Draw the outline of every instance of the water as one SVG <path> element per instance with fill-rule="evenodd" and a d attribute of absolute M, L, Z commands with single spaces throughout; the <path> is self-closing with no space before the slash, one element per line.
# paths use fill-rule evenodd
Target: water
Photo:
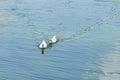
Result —
<path fill-rule="evenodd" d="M 76 0 L 50 0 L 52 1 L 46 0 L 0 0 L 0 80 L 114 80 L 120 80 L 120 58 L 119 60 L 120 54 L 120 19 L 120 0 L 88 0 L 84 1 Z M 49 38 L 53 36 L 55 34 L 60 41 L 51 48 L 45 49 L 45 53 L 41 55 L 41 50 L 37 47 L 43 39 L 47 40 Z"/>

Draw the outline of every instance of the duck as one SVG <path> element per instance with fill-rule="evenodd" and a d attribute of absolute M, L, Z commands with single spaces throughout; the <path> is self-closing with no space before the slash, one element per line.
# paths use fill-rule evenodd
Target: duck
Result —
<path fill-rule="evenodd" d="M 50 45 L 52 42 L 52 44 L 57 42 L 56 36 L 54 36 L 50 39 L 49 37 L 48 42 Z"/>
<path fill-rule="evenodd" d="M 52 47 L 52 43 L 53 44 L 57 42 L 56 36 L 54 36 L 50 39 L 51 38 L 48 39 L 49 47 Z"/>
<path fill-rule="evenodd" d="M 43 49 L 47 48 L 47 44 L 44 39 L 40 44 L 39 48 L 40 47 L 42 49 Z"/>
<path fill-rule="evenodd" d="M 56 43 L 57 41 L 56 36 L 53 36 L 51 40 L 52 43 Z"/>

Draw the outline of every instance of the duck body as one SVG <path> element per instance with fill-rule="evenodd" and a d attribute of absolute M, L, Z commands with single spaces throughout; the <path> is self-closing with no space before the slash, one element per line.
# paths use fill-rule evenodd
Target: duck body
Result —
<path fill-rule="evenodd" d="M 51 40 L 52 43 L 56 43 L 57 41 L 56 36 L 53 36 Z"/>
<path fill-rule="evenodd" d="M 43 40 L 40 45 L 39 47 L 42 48 L 47 48 L 47 42 L 46 44 L 45 40 Z"/>

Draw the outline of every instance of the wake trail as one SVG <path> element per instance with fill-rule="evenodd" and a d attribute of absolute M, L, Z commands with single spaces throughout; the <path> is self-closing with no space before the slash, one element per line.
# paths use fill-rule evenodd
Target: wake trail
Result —
<path fill-rule="evenodd" d="M 41 31 L 40 29 L 40 31 L 35 29 L 32 29 L 33 36 L 37 38 L 37 36 L 42 36 L 40 37 L 46 36 L 45 39 L 49 38 L 49 36 L 52 37 L 54 35 L 56 35 L 58 38 L 60 42 L 62 42 L 77 38 L 86 37 L 84 35 L 87 33 L 91 33 L 89 32 L 93 31 L 98 27 L 104 27 L 104 25 L 110 24 L 113 20 L 114 19 L 117 17 L 120 17 L 120 10 L 118 10 L 120 6 L 119 7 L 119 2 L 117 2 L 115 1 L 112 6 L 109 12 L 104 18 L 97 21 L 93 24 L 87 27 L 81 28 L 83 29 L 71 30 L 65 30 L 65 28 L 61 26 L 57 25 L 53 27 L 49 27 L 52 28 L 47 31 L 45 30 Z M 40 38 L 39 38 L 37 39 L 35 40 L 38 41 L 39 41 Z"/>

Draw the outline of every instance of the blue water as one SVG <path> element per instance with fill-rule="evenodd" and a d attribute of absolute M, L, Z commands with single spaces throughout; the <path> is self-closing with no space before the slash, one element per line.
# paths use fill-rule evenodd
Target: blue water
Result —
<path fill-rule="evenodd" d="M 120 34 L 120 0 L 62 0 L 0 0 L 0 80 L 120 80 Z M 56 35 L 60 42 L 54 44 L 52 48 L 45 49 L 44 55 L 41 53 L 41 49 L 38 48 L 38 46 L 43 39 L 47 40 L 54 35 Z"/>

